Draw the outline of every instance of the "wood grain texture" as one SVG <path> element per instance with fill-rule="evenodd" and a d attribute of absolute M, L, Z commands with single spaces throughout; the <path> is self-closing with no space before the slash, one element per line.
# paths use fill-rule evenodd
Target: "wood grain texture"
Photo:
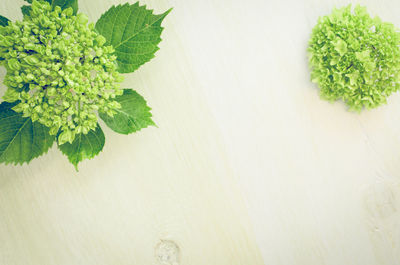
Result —
<path fill-rule="evenodd" d="M 155 59 L 127 78 L 124 84 L 137 90 L 145 97 L 152 108 L 158 128 L 151 128 L 129 136 L 118 135 L 105 128 L 106 147 L 97 159 L 82 163 L 81 171 L 77 174 L 55 147 L 45 156 L 21 167 L 0 166 L 0 264 L 12 265 L 17 264 L 160 264 L 155 251 L 163 241 L 176 243 L 180 252 L 179 264 L 194 264 L 231 265 L 235 264 L 314 265 L 327 264 L 400 265 L 400 94 L 390 96 L 388 105 L 358 114 L 347 112 L 343 103 L 329 103 L 319 99 L 317 88 L 310 82 L 306 53 L 308 39 L 318 17 L 329 13 L 333 7 L 348 4 L 343 0 L 319 1 L 315 0 L 289 1 L 252 0 L 247 2 L 236 0 L 147 0 L 143 2 L 160 13 L 170 7 L 175 7 L 166 19 L 162 43 Z M 371 13 L 400 26 L 400 2 L 392 0 L 359 0 Z M 113 0 L 80 0 L 80 8 L 94 22 L 110 5 L 125 2 Z M 22 18 L 17 8 L 23 0 L 2 0 L 0 4 L 0 13 L 12 19 Z M 1 79 L 5 73 L 3 68 L 0 72 Z"/>
<path fill-rule="evenodd" d="M 331 104 L 319 99 L 317 87 L 311 84 L 307 64 L 306 49 L 311 30 L 319 16 L 330 13 L 334 6 L 348 5 L 348 1 L 253 1 L 247 2 L 237 1 L 203 1 L 193 8 L 204 12 L 192 13 L 191 19 L 198 28 L 187 37 L 185 46 L 192 48 L 194 71 L 199 74 L 214 116 L 220 128 L 230 161 L 246 199 L 258 244 L 266 264 L 400 264 L 398 202 L 399 191 L 396 184 L 400 179 L 399 94 L 390 97 L 388 106 L 358 114 L 347 112 L 343 103 Z M 399 3 L 394 1 L 358 1 L 368 7 L 371 13 L 400 26 Z M 209 36 L 214 41 L 202 42 L 192 41 L 196 36 L 199 41 Z M 209 54 L 222 54 L 211 64 Z M 203 13 L 209 14 L 207 22 L 200 23 Z M 383 210 L 387 217 L 377 214 Z"/>
<path fill-rule="evenodd" d="M 165 23 L 164 39 L 156 58 L 133 74 L 127 75 L 124 85 L 135 89 L 146 98 L 153 111 L 154 119 L 159 128 L 149 128 L 131 136 L 119 135 L 105 128 L 106 144 L 103 152 L 95 159 L 81 164 L 79 174 L 74 169 L 55 147 L 45 156 L 24 167 L 0 166 L 0 242 L 0 264 L 14 265 L 27 264 L 37 265 L 58 264 L 157 264 L 155 248 L 163 240 L 173 240 L 181 249 L 181 264 L 263 264 L 248 222 L 248 215 L 229 166 L 215 122 L 207 106 L 196 77 L 190 69 L 191 63 L 174 25 L 179 23 L 177 10 Z M 80 10 L 87 13 L 93 22 L 106 10 L 118 1 L 80 1 Z M 13 20 L 21 17 L 17 8 L 23 1 L 1 1 L 0 10 Z M 171 3 L 147 2 L 160 13 L 169 8 Z"/>

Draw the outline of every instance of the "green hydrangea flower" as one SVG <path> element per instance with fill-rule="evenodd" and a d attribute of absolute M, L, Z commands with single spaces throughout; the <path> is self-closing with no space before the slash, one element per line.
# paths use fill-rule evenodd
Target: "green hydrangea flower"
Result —
<path fill-rule="evenodd" d="M 319 18 L 317 25 L 313 29 L 311 38 L 309 42 L 309 63 L 312 71 L 311 80 L 319 85 L 321 97 L 330 101 L 343 100 L 351 110 L 359 111 L 365 108 L 374 108 L 386 103 L 386 97 L 400 89 L 400 35 L 399 30 L 390 23 L 383 22 L 377 17 L 371 18 L 365 8 L 357 5 L 352 12 L 351 5 L 343 8 L 333 10 L 332 14 Z"/>
<path fill-rule="evenodd" d="M 113 46 L 105 46 L 106 39 L 94 31 L 94 24 L 87 24 L 88 18 L 83 14 L 73 15 L 73 8 L 62 9 L 58 6 L 54 8 L 46 1 L 33 1 L 29 17 L 25 15 L 23 21 L 10 22 L 6 27 L 0 27 L 0 58 L 5 58 L 0 63 L 6 67 L 7 71 L 4 82 L 8 88 L 3 98 L 7 102 L 19 102 L 12 110 L 23 113 L 23 117 L 28 117 L 50 128 L 50 134 L 54 135 L 58 134 L 59 145 L 68 142 L 72 143 L 76 135 L 81 133 L 86 134 L 97 127 L 97 111 L 113 116 L 115 111 L 122 106 L 114 100 L 116 96 L 122 95 L 123 91 L 118 83 L 122 82 L 122 77 L 117 71 Z"/>
<path fill-rule="evenodd" d="M 0 14 L 0 65 L 5 67 L 7 71 L 4 81 L 7 89 L 0 105 L 0 163 L 7 163 L 19 164 L 28 163 L 48 151 L 56 140 L 58 148 L 78 170 L 78 164 L 87 159 L 91 159 L 102 152 L 105 142 L 105 135 L 98 121 L 99 118 L 112 130 L 121 134 L 131 134 L 155 124 L 152 118 L 151 109 L 144 98 L 136 91 L 130 88 L 121 89 L 122 73 L 132 73 L 155 56 L 163 29 L 161 23 L 172 9 L 158 15 L 138 3 L 114 5 L 102 14 L 95 24 L 88 24 L 88 18 L 83 14 L 78 14 L 78 0 L 26 0 L 26 4 L 22 6 L 23 21 L 13 22 Z"/>

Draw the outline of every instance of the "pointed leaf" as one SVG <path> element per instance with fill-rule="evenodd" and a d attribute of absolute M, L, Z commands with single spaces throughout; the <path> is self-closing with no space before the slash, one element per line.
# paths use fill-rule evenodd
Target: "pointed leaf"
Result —
<path fill-rule="evenodd" d="M 99 154 L 102 150 L 104 146 L 105 142 L 105 137 L 103 131 L 98 124 L 95 131 L 91 130 L 86 135 L 82 133 L 75 136 L 75 140 L 71 143 L 66 143 L 58 146 L 62 153 L 67 156 L 69 161 L 75 166 L 76 170 L 78 170 L 78 163 L 86 159 L 90 159 L 94 157 Z"/>
<path fill-rule="evenodd" d="M 151 125 L 155 125 L 151 118 L 152 116 L 151 111 L 150 113 L 151 108 L 147 106 L 145 99 L 135 91 L 128 89 L 124 89 L 124 94 L 115 98 L 116 101 L 121 104 L 121 108 L 117 110 L 117 113 L 112 117 L 111 117 L 104 113 L 98 113 L 101 118 L 107 125 L 109 127 L 116 132 L 123 134 L 127 134 L 135 132 L 143 128 L 145 128 Z"/>
<path fill-rule="evenodd" d="M 50 135 L 48 127 L 45 126 L 37 122 L 32 122 L 30 118 L 25 118 L 19 113 L 15 112 L 11 109 L 16 103 L 11 104 L 4 102 L 0 104 L 0 162 L 18 164 L 22 164 L 25 162 L 29 162 L 33 159 L 47 152 L 53 144 L 55 137 Z"/>
<path fill-rule="evenodd" d="M 113 6 L 99 18 L 96 24 L 96 30 L 107 39 L 106 45 L 113 45 L 117 59 L 119 72 L 124 73 L 128 73 L 134 71 L 154 57 L 155 52 L 159 49 L 157 46 L 161 40 L 160 36 L 163 29 L 161 23 L 171 9 L 160 15 L 155 15 L 144 6 L 141 6 L 137 3 L 132 5 L 127 4 L 123 5 Z"/>

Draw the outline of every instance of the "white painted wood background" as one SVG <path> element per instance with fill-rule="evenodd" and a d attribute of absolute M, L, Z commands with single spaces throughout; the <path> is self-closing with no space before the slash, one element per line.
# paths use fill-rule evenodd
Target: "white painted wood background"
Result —
<path fill-rule="evenodd" d="M 329 13 L 334 6 L 346 5 L 349 1 L 294 0 L 290 1 L 250 0 L 142 0 L 159 13 L 171 7 L 175 7 L 164 23 L 163 41 L 155 59 L 133 74 L 127 75 L 124 84 L 142 93 L 152 107 L 158 128 L 151 128 L 129 136 L 118 135 L 105 128 L 106 146 L 100 156 L 81 165 L 78 174 L 54 146 L 48 154 L 22 167 L 0 165 L 0 264 L 9 265 L 131 264 L 218 265 L 256 265 L 263 264 L 286 265 L 395 265 L 400 264 L 400 94 L 392 95 L 387 106 L 357 114 L 348 112 L 342 103 L 330 103 L 320 100 L 315 86 L 310 83 L 306 57 L 306 46 L 312 28 L 319 16 Z M 361 0 L 371 13 L 400 26 L 400 2 L 393 0 Z M 80 9 L 94 21 L 110 6 L 126 0 L 80 0 Z M 156 245 L 166 240 L 174 241 L 180 249 L 180 257 L 160 262 L 155 252 Z M 1 0 L 0 13 L 12 19 L 21 19 L 19 8 L 23 0 Z M 6 73 L 2 68 L 0 78 Z"/>

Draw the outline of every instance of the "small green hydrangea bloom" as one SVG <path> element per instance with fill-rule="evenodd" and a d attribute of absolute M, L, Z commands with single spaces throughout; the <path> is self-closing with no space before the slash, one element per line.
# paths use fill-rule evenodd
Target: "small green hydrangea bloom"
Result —
<path fill-rule="evenodd" d="M 343 8 L 333 10 L 332 14 L 319 18 L 317 25 L 313 29 L 311 38 L 309 42 L 309 62 L 311 69 L 311 80 L 319 85 L 321 97 L 330 101 L 343 100 L 351 110 L 360 111 L 364 107 L 368 109 L 377 107 L 386 103 L 386 97 L 400 89 L 400 35 L 399 30 L 390 23 L 383 22 L 377 17 L 371 18 L 364 7 L 357 5 L 352 12 L 351 5 Z"/>
<path fill-rule="evenodd" d="M 24 16 L 23 21 L 10 22 L 6 27 L 0 27 L 0 58 L 5 58 L 0 62 L 8 69 L 3 83 L 8 87 L 3 99 L 8 102 L 19 102 L 12 110 L 23 113 L 23 117 L 28 117 L 49 127 L 52 135 L 59 133 L 59 144 L 73 141 L 76 135 L 81 133 L 86 134 L 97 127 L 97 110 L 112 116 L 121 105 L 113 99 L 124 92 L 119 85 L 123 77 L 117 72 L 113 46 L 104 46 L 106 39 L 95 32 L 93 24 L 87 24 L 88 18 L 83 14 L 73 15 L 72 7 L 62 10 L 58 5 L 53 9 L 47 1 L 33 1 L 30 16 Z"/>

